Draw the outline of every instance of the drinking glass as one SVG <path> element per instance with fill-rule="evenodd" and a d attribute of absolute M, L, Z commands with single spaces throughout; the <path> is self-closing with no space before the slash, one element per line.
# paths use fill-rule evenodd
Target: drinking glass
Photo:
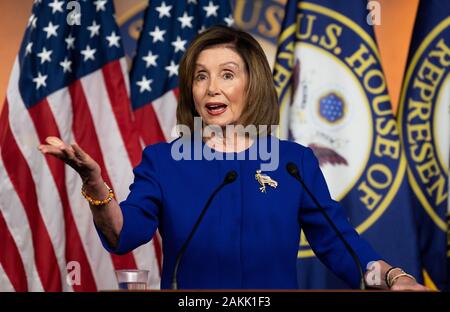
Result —
<path fill-rule="evenodd" d="M 127 269 L 122 270 L 115 270 L 116 276 L 118 283 L 119 290 L 146 290 L 148 281 L 149 271 L 147 270 Z"/>

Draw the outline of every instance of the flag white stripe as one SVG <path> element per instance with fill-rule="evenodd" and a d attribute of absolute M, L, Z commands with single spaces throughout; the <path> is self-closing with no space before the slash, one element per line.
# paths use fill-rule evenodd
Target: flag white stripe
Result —
<path fill-rule="evenodd" d="M 160 289 L 160 275 L 155 251 L 155 247 L 152 241 L 135 249 L 133 252 L 136 260 L 137 266 L 140 269 L 149 270 L 149 287 L 152 289 Z"/>
<path fill-rule="evenodd" d="M 154 111 L 155 111 L 158 121 L 166 140 L 166 142 L 170 142 L 172 139 L 171 135 L 172 131 L 176 124 L 176 116 L 177 100 L 173 91 L 169 91 L 159 98 L 152 103 Z"/>
<path fill-rule="evenodd" d="M 22 154 L 24 157 L 30 169 L 36 190 L 39 210 L 50 237 L 57 259 L 58 265 L 61 273 L 62 285 L 64 290 L 69 291 L 73 288 L 66 282 L 65 245 L 65 227 L 63 213 L 63 208 L 61 204 L 61 200 L 46 160 L 37 148 L 40 143 L 32 120 L 23 102 L 18 88 L 19 78 L 19 64 L 16 58 L 7 92 L 10 112 L 9 113 L 9 121 L 12 133 Z"/>
<path fill-rule="evenodd" d="M 92 220 L 92 216 L 89 206 L 80 193 L 82 183 L 80 177 L 70 166 L 65 167 L 66 186 L 73 217 L 86 253 L 98 289 L 112 289 L 116 288 L 116 281 L 114 273 L 114 268 L 111 257 L 102 246 L 97 234 Z M 72 130 L 73 114 L 70 93 L 66 87 L 54 93 L 47 98 L 48 102 L 63 141 L 67 143 L 71 143 L 75 142 Z"/>
<path fill-rule="evenodd" d="M 87 76 L 82 78 L 81 81 L 85 95 L 91 114 L 102 153 L 106 169 L 118 199 L 120 201 L 125 199 L 128 193 L 128 188 L 133 180 L 131 164 L 114 114 L 110 103 L 103 76 L 101 71 L 97 71 Z"/>
<path fill-rule="evenodd" d="M 0 292 L 14 292 L 15 290 L 13 286 L 5 272 L 0 262 Z"/>
<path fill-rule="evenodd" d="M 160 289 L 160 273 L 159 266 L 156 255 L 155 248 L 153 241 L 137 248 L 133 252 L 137 265 L 139 269 L 149 270 L 149 281 L 148 281 L 150 289 Z M 130 95 L 129 70 L 127 61 L 125 57 L 120 59 L 121 71 L 126 83 L 126 87 L 128 96 Z M 134 115 L 131 115 L 132 119 L 134 119 Z"/>
<path fill-rule="evenodd" d="M 73 205 L 72 211 L 73 211 L 76 224 L 86 251 L 88 260 L 90 264 L 98 290 L 106 290 L 117 289 L 117 284 L 114 269 L 115 269 L 110 255 L 103 247 L 95 229 L 89 206 L 85 200 L 80 194 L 82 183 L 79 177 L 72 169 L 67 167 L 66 170 L 66 182 L 70 201 Z"/>
<path fill-rule="evenodd" d="M 7 226 L 15 242 L 22 260 L 27 278 L 27 283 L 29 291 L 43 291 L 43 287 L 37 272 L 37 270 L 34 259 L 34 249 L 30 226 L 23 206 L 11 182 L 4 166 L 2 158 L 0 156 L 0 210 L 5 220 Z"/>
<path fill-rule="evenodd" d="M 129 73 L 128 75 L 129 70 L 127 61 L 125 57 L 124 57 L 120 59 L 121 70 L 126 83 L 126 85 L 127 95 L 130 96 L 130 90 L 129 85 L 130 87 L 129 77 Z"/>

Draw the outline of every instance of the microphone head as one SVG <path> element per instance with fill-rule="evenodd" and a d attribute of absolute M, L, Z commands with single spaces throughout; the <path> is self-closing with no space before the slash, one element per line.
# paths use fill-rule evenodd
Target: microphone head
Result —
<path fill-rule="evenodd" d="M 293 176 L 298 176 L 299 174 L 298 168 L 294 163 L 290 162 L 286 165 L 286 168 L 289 174 Z"/>
<path fill-rule="evenodd" d="M 231 183 L 235 181 L 238 175 L 236 171 L 232 170 L 228 172 L 224 180 L 225 185 L 226 184 Z"/>

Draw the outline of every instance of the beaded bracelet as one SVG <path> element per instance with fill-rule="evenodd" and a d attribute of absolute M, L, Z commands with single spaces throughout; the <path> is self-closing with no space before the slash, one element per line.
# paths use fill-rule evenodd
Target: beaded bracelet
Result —
<path fill-rule="evenodd" d="M 104 185 L 108 188 L 108 195 L 105 199 L 101 200 L 98 200 L 94 199 L 88 195 L 86 194 L 85 187 L 86 187 L 84 184 L 81 190 L 81 193 L 85 199 L 89 202 L 90 205 L 97 206 L 108 204 L 114 197 L 115 196 L 113 191 L 104 181 Z"/>

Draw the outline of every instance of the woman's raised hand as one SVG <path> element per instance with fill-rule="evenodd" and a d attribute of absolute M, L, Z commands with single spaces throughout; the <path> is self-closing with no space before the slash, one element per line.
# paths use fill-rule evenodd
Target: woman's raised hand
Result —
<path fill-rule="evenodd" d="M 83 183 L 95 183 L 101 180 L 101 169 L 97 162 L 93 159 L 75 143 L 69 145 L 65 143 L 57 137 L 50 136 L 45 139 L 47 144 L 41 144 L 38 148 L 42 153 L 51 155 L 60 159 L 75 170 L 79 174 L 83 181 Z"/>

